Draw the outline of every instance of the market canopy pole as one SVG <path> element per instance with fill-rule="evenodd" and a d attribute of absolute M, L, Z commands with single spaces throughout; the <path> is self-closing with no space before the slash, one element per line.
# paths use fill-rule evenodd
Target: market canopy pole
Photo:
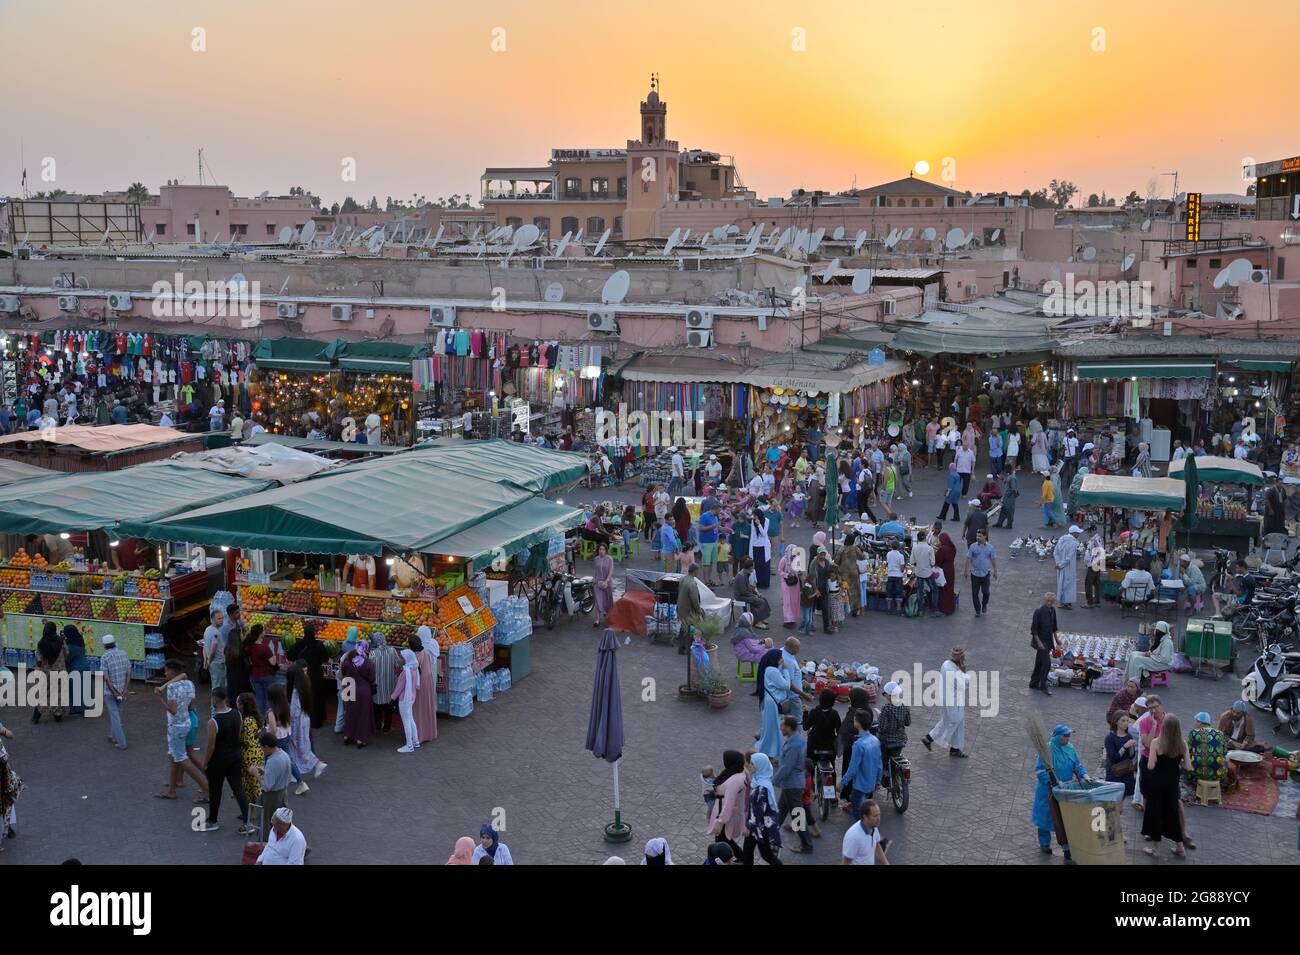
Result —
<path fill-rule="evenodd" d="M 613 764 L 614 800 L 614 821 L 605 827 L 606 841 L 620 843 L 630 841 L 633 829 L 622 821 L 621 814 L 619 782 L 619 769 L 624 741 L 624 728 L 621 701 L 621 692 L 616 659 L 616 642 L 613 630 L 607 628 L 603 632 L 598 649 L 588 729 L 585 746 L 595 756 Z"/>

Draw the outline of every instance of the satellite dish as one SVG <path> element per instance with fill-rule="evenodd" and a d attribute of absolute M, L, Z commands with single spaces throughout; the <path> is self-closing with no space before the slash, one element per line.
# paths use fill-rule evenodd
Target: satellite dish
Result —
<path fill-rule="evenodd" d="M 259 198 L 263 200 L 269 199 L 269 191 L 264 191 L 260 193 Z"/>
<path fill-rule="evenodd" d="M 540 237 L 540 228 L 532 223 L 520 226 L 514 233 L 511 244 L 514 251 L 526 249 L 535 244 Z"/>
<path fill-rule="evenodd" d="M 978 201 L 980 197 L 977 194 L 966 199 L 965 204 L 966 207 L 974 206 Z"/>
<path fill-rule="evenodd" d="M 1081 254 L 1081 258 L 1085 261 L 1091 261 L 1095 259 L 1097 254 L 1096 248 L 1090 245 L 1083 248 Z"/>
<path fill-rule="evenodd" d="M 280 245 L 287 245 L 292 242 L 294 235 L 294 230 L 291 226 L 286 226 L 279 231 L 278 241 Z"/>
<path fill-rule="evenodd" d="M 794 227 L 788 227 L 782 231 L 772 249 L 774 253 L 779 252 L 789 244 L 795 236 Z"/>
<path fill-rule="evenodd" d="M 244 289 L 249 284 L 245 274 L 236 272 L 227 282 L 228 287 L 238 293 Z"/>
<path fill-rule="evenodd" d="M 727 236 L 727 227 L 723 226 L 715 227 L 711 230 L 711 237 L 716 241 L 723 241 Z"/>
<path fill-rule="evenodd" d="M 1142 222 L 1140 227 L 1141 231 L 1146 232 L 1150 231 L 1151 225 L 1151 219 L 1147 218 Z"/>
<path fill-rule="evenodd" d="M 1217 274 L 1213 282 L 1213 287 L 1217 289 L 1221 288 L 1225 285 L 1236 287 L 1248 278 L 1253 268 L 1250 260 L 1243 258 L 1236 258 Z"/>
<path fill-rule="evenodd" d="M 744 252 L 745 255 L 751 255 L 755 253 L 760 242 L 761 234 L 758 230 L 751 232 L 746 246 Z"/>
<path fill-rule="evenodd" d="M 810 237 L 807 249 L 809 254 L 814 253 L 825 237 L 826 231 L 824 227 L 818 227 Z"/>
<path fill-rule="evenodd" d="M 608 240 L 612 230 L 606 229 L 602 234 L 593 250 L 592 255 L 594 256 L 598 256 Z"/>
<path fill-rule="evenodd" d="M 1132 266 L 1136 257 L 1134 253 L 1129 253 L 1124 258 L 1121 265 L 1121 271 L 1128 271 Z"/>
<path fill-rule="evenodd" d="M 821 277 L 822 284 L 828 284 L 834 277 L 835 273 L 839 268 L 840 264 L 840 260 L 837 256 L 828 264 Z"/>
<path fill-rule="evenodd" d="M 501 228 L 498 237 L 498 242 L 510 241 L 515 231 L 514 226 L 506 225 Z"/>
<path fill-rule="evenodd" d="M 949 230 L 945 237 L 944 243 L 947 249 L 955 249 L 965 244 L 966 240 L 966 234 L 962 229 L 954 227 Z"/>
<path fill-rule="evenodd" d="M 844 239 L 845 233 L 845 228 L 842 226 L 837 226 L 832 233 L 832 239 L 835 241 L 840 241 Z"/>
<path fill-rule="evenodd" d="M 556 245 L 554 252 L 555 256 L 561 256 L 564 252 L 570 242 L 572 237 L 571 233 L 566 231 Z"/>
<path fill-rule="evenodd" d="M 676 228 L 669 236 L 665 244 L 663 251 L 664 256 L 669 255 L 681 240 L 681 232 L 680 228 Z"/>
<path fill-rule="evenodd" d="M 725 235 L 730 236 L 738 235 L 740 231 L 739 225 L 732 224 L 725 227 Z"/>
<path fill-rule="evenodd" d="M 150 245 L 154 245 L 155 236 L 155 232 L 151 231 L 149 235 L 146 240 L 146 244 Z"/>
<path fill-rule="evenodd" d="M 310 245 L 316 234 L 317 228 L 314 220 L 308 220 L 301 232 L 300 239 L 303 244 Z"/>
<path fill-rule="evenodd" d="M 1067 263 L 1071 263 L 1075 262 L 1075 258 L 1072 254 L 1071 256 L 1067 257 Z"/>
<path fill-rule="evenodd" d="M 691 233 L 691 229 L 687 228 L 682 234 L 678 243 L 683 245 L 687 242 L 690 237 Z"/>
<path fill-rule="evenodd" d="M 367 248 L 370 253 L 377 256 L 385 244 L 385 238 L 382 229 L 371 235 L 367 243 Z"/>
<path fill-rule="evenodd" d="M 853 292 L 859 294 L 864 294 L 869 291 L 872 285 L 873 277 L 873 270 L 867 269 L 860 269 L 855 271 L 852 281 L 851 286 Z"/>
<path fill-rule="evenodd" d="M 444 226 L 440 224 L 435 235 L 433 237 L 430 243 L 430 248 L 436 247 L 441 239 L 444 232 Z"/>
<path fill-rule="evenodd" d="M 782 231 L 779 226 L 774 225 L 773 229 L 767 240 L 767 247 L 773 250 L 775 249 L 782 233 Z"/>
<path fill-rule="evenodd" d="M 572 241 L 576 244 L 581 244 L 582 241 L 583 229 L 580 227 L 574 236 Z"/>
<path fill-rule="evenodd" d="M 610 305 L 616 305 L 623 302 L 630 287 L 630 276 L 626 270 L 619 270 L 609 277 L 602 288 L 601 299 L 603 304 Z"/>
<path fill-rule="evenodd" d="M 891 232 L 886 238 L 884 242 L 885 247 L 892 250 L 900 240 L 900 236 L 896 230 L 891 230 Z"/>
<path fill-rule="evenodd" d="M 482 228 L 481 226 L 476 226 L 469 240 L 472 243 L 478 239 L 481 232 Z"/>
<path fill-rule="evenodd" d="M 900 238 L 905 241 L 913 239 L 913 233 L 914 231 L 912 227 L 908 227 L 905 231 Z"/>
<path fill-rule="evenodd" d="M 867 234 L 865 230 L 859 230 L 855 236 L 854 247 L 854 253 L 857 254 L 866 240 Z"/>
<path fill-rule="evenodd" d="M 922 241 L 933 241 L 937 235 L 937 230 L 933 227 L 928 227 L 923 230 L 921 237 Z"/>
<path fill-rule="evenodd" d="M 993 243 L 997 241 L 1001 233 L 1001 229 L 994 229 L 991 235 L 990 239 Z"/>
<path fill-rule="evenodd" d="M 564 297 L 564 288 L 562 284 L 558 282 L 553 282 L 548 285 L 544 291 L 544 301 L 552 303 L 557 303 L 562 301 Z"/>

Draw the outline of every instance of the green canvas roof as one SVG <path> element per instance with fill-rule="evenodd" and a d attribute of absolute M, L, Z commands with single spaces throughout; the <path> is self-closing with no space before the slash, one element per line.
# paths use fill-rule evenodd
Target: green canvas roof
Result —
<path fill-rule="evenodd" d="M 1185 503 L 1185 485 L 1183 481 L 1170 478 L 1143 478 L 1118 475 L 1105 475 L 1087 474 L 1075 498 L 1079 506 L 1095 506 L 1129 508 L 1141 510 L 1165 510 L 1182 513 Z"/>
<path fill-rule="evenodd" d="M 352 442 L 338 442 L 321 439 L 319 440 L 267 432 L 262 432 L 242 442 L 247 445 L 275 444 L 311 453 L 324 454 L 339 452 L 363 455 L 389 455 L 406 452 L 408 448 L 399 446 L 360 444 Z"/>
<path fill-rule="evenodd" d="M 336 360 L 338 369 L 359 372 L 386 374 L 411 375 L 411 361 L 428 356 L 427 345 L 406 345 L 398 343 L 373 341 L 355 342 L 337 340 L 326 349 L 326 355 Z"/>
<path fill-rule="evenodd" d="M 501 514 L 438 542 L 437 553 L 470 559 L 475 570 L 488 565 L 499 556 L 512 556 L 583 522 L 582 511 L 535 496 Z"/>
<path fill-rule="evenodd" d="M 124 522 L 123 532 L 151 539 L 296 552 L 381 554 L 387 552 L 443 553 L 439 545 L 508 512 L 536 498 L 532 492 L 518 486 L 460 474 L 440 466 L 430 452 L 412 452 L 342 468 L 303 482 L 154 521 Z M 528 521 L 494 525 L 503 535 L 528 531 Z M 494 546 L 503 546 L 510 541 L 502 538 Z M 529 521 L 535 517 L 534 509 L 528 509 Z"/>
<path fill-rule="evenodd" d="M 1210 378 L 1214 372 L 1213 361 L 1172 363 L 1134 359 L 1128 361 L 1094 362 L 1079 363 L 1076 367 L 1076 374 L 1080 380 L 1136 378 Z"/>
<path fill-rule="evenodd" d="M 467 476 L 500 483 L 507 482 L 536 493 L 542 493 L 571 484 L 589 474 L 588 459 L 580 454 L 538 447 L 507 440 L 485 440 L 441 439 L 411 450 L 408 454 L 422 458 L 426 456 L 441 468 Z M 360 466 L 381 466 L 379 461 Z"/>
<path fill-rule="evenodd" d="M 326 351 L 332 344 L 320 341 L 291 338 L 265 339 L 257 343 L 253 351 L 253 359 L 258 366 L 266 369 L 306 371 L 321 373 L 331 370 L 332 362 Z"/>
<path fill-rule="evenodd" d="M 8 459 L 0 459 L 0 485 L 7 485 L 37 477 L 51 477 L 63 473 Z"/>
<path fill-rule="evenodd" d="M 1281 373 L 1289 374 L 1292 367 L 1292 362 L 1284 360 L 1265 360 L 1237 359 L 1229 362 L 1234 367 L 1245 370 Z"/>
<path fill-rule="evenodd" d="M 1251 462 L 1224 457 L 1207 455 L 1196 457 L 1197 477 L 1202 482 L 1249 484 L 1261 485 L 1265 483 L 1263 473 L 1259 467 Z M 1169 469 L 1169 477 L 1181 480 L 1184 466 L 1184 460 L 1171 462 Z"/>
<path fill-rule="evenodd" d="M 166 517 L 191 508 L 253 494 L 275 484 L 269 481 L 250 479 L 159 462 L 114 471 L 59 474 L 0 487 L 0 532 L 19 534 L 44 534 L 112 528 L 126 520 L 147 521 Z"/>

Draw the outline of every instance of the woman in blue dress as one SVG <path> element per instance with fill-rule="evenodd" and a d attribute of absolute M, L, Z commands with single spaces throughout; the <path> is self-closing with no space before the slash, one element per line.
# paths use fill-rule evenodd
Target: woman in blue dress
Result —
<path fill-rule="evenodd" d="M 83 636 L 75 626 L 69 624 L 64 627 L 63 635 L 67 649 L 67 666 L 71 682 L 79 686 L 79 693 L 73 697 L 79 704 L 71 707 L 70 711 L 74 716 L 85 712 L 85 706 L 81 705 L 87 698 L 90 687 L 90 672 L 92 668 L 88 660 Z"/>
<path fill-rule="evenodd" d="M 756 749 L 772 758 L 779 757 L 782 748 L 783 738 L 780 731 L 780 717 L 779 704 L 788 697 L 791 684 L 791 677 L 786 668 L 788 663 L 782 658 L 778 658 L 763 670 L 761 709 L 762 716 L 761 733 Z"/>
<path fill-rule="evenodd" d="M 1051 837 L 1054 827 L 1065 859 L 1070 860 L 1070 851 L 1063 824 L 1059 819 L 1059 810 L 1054 811 L 1051 778 L 1040 756 L 1036 760 L 1036 771 L 1037 783 L 1032 814 L 1032 819 L 1037 830 L 1039 844 L 1044 853 L 1051 854 Z M 1070 742 L 1072 731 L 1067 725 L 1059 724 L 1053 730 L 1050 746 L 1050 757 L 1057 784 L 1062 785 L 1076 778 L 1082 780 L 1086 774 L 1075 747 Z"/>

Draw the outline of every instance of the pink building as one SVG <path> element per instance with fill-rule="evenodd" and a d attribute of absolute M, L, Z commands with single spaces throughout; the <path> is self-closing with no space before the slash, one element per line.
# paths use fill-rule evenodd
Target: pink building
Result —
<path fill-rule="evenodd" d="M 141 206 L 142 230 L 146 238 L 151 235 L 160 242 L 186 241 L 241 240 L 252 242 L 274 241 L 284 227 L 300 229 L 317 214 L 308 196 L 291 196 L 244 198 L 235 197 L 228 187 L 220 185 L 186 185 L 169 183 L 161 188 L 158 196 Z"/>

